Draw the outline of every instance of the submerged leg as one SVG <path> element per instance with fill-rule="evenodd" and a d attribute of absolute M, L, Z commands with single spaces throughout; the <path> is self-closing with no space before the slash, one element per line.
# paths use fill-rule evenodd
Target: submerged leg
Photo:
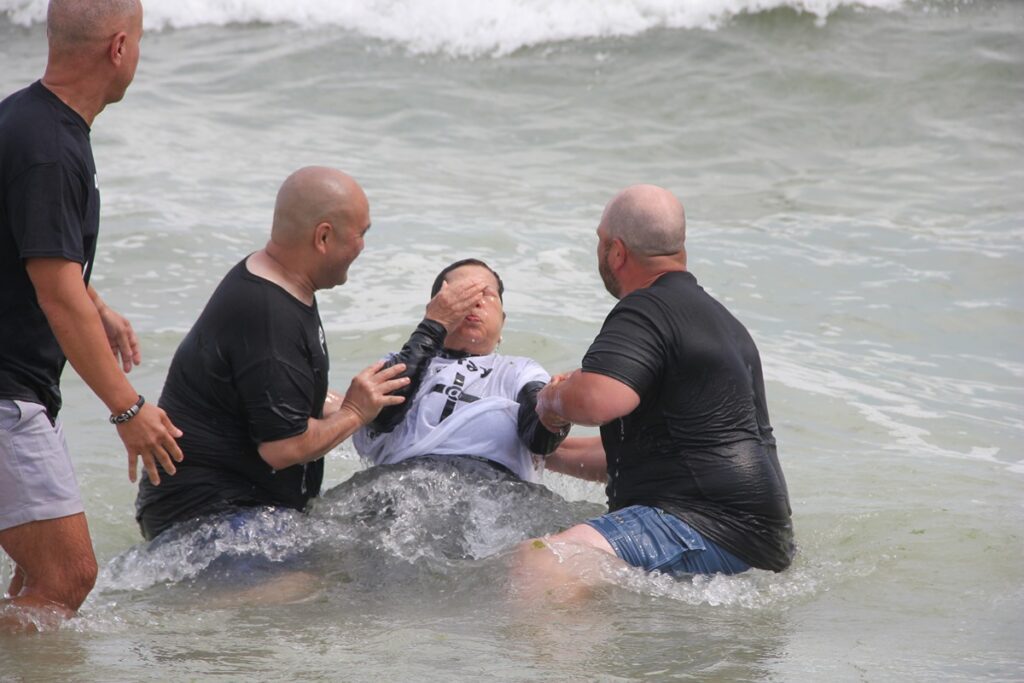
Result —
<path fill-rule="evenodd" d="M 513 588 L 516 594 L 529 601 L 577 602 L 588 598 L 596 587 L 604 583 L 601 568 L 610 561 L 618 562 L 613 548 L 599 532 L 587 524 L 579 524 L 555 535 L 522 543 L 517 547 L 512 570 Z"/>
<path fill-rule="evenodd" d="M 94 585 L 98 571 L 84 512 L 69 516 L 31 522 L 0 531 L 0 545 L 16 564 L 15 574 L 9 589 L 11 597 L 0 600 L 0 630 L 11 631 L 37 630 L 42 626 L 56 626 L 64 619 L 73 616 Z"/>

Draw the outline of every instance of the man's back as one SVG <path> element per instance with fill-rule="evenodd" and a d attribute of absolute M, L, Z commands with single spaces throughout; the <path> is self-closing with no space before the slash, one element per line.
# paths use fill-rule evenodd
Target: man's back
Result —
<path fill-rule="evenodd" d="M 760 361 L 756 348 L 746 329 L 722 306 L 699 287 L 691 274 L 682 271 L 663 274 L 656 282 L 623 298 L 611 313 L 583 362 L 583 370 L 610 376 L 632 387 L 642 399 L 635 411 L 602 427 L 602 438 L 608 461 L 610 510 L 636 504 L 649 505 L 669 511 L 754 566 L 776 570 L 785 569 L 793 553 L 788 496 L 768 418 Z"/>

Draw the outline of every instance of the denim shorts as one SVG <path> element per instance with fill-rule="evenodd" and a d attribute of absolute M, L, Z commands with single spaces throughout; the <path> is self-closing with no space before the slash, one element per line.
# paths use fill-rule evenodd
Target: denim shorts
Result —
<path fill-rule="evenodd" d="M 621 559 L 632 565 L 646 570 L 667 573 L 673 576 L 696 574 L 735 574 L 751 569 L 750 565 L 701 534 L 675 516 L 655 507 L 633 505 L 585 522 L 605 537 Z"/>
<path fill-rule="evenodd" d="M 30 522 L 59 518 L 83 512 L 83 506 L 68 450 L 59 420 L 55 425 L 51 423 L 42 405 L 19 400 L 0 399 L 0 531 Z"/>

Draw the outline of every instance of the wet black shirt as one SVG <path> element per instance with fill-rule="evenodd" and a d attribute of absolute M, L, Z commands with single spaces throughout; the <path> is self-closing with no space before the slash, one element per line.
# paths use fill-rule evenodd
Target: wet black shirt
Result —
<path fill-rule="evenodd" d="M 790 564 L 794 551 L 788 494 L 768 416 L 759 354 L 747 330 L 724 307 L 704 291 L 689 272 L 672 272 L 661 276 L 652 286 L 628 294 L 613 309 L 581 364 L 584 371 L 609 376 L 632 387 L 642 399 L 635 412 L 600 427 L 607 458 L 609 479 L 607 490 L 610 511 L 636 504 L 658 507 L 670 512 L 753 566 L 780 572 Z"/>
<path fill-rule="evenodd" d="M 61 407 L 59 381 L 66 359 L 40 307 L 24 261 L 30 258 L 60 258 L 82 264 L 85 284 L 90 277 L 99 226 L 100 201 L 96 171 L 90 143 L 90 129 L 81 117 L 38 81 L 0 102 L 0 398 L 23 400 L 44 405 L 52 421 Z"/>
<path fill-rule="evenodd" d="M 171 525 L 225 505 L 276 505 L 303 510 L 309 498 L 318 495 L 323 477 L 323 459 L 275 471 L 259 456 L 257 445 L 305 433 L 309 417 L 321 418 L 327 390 L 328 354 L 316 303 L 309 307 L 278 286 L 249 272 L 242 260 L 223 278 L 198 320 L 175 352 L 159 403 L 185 435 L 178 440 L 184 456 L 174 476 L 161 475 L 161 485 L 153 486 L 143 477 L 136 502 L 137 517 L 146 537 L 151 538 Z"/>

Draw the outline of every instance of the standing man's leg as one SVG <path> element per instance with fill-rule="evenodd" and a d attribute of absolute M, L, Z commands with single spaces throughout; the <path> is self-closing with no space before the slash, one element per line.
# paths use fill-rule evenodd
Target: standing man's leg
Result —
<path fill-rule="evenodd" d="M 85 599 L 95 582 L 97 567 L 86 520 L 70 458 L 60 425 L 51 423 L 42 405 L 22 401 L 0 400 L 0 546 L 15 562 L 15 572 L 8 590 L 10 597 L 0 601 L 0 630 L 31 628 L 32 621 L 22 618 L 21 609 L 41 609 L 61 617 L 72 616 Z"/>
<path fill-rule="evenodd" d="M 61 617 L 72 617 L 94 585 L 97 574 L 97 567 L 84 512 L 66 517 L 31 522 L 0 531 L 0 545 L 16 564 L 16 573 L 9 589 L 10 598 L 0 600 L 0 606 L 6 606 L 54 612 Z M 14 611 L 0 617 L 0 629 L 9 630 L 29 627 L 29 623 Z"/>

